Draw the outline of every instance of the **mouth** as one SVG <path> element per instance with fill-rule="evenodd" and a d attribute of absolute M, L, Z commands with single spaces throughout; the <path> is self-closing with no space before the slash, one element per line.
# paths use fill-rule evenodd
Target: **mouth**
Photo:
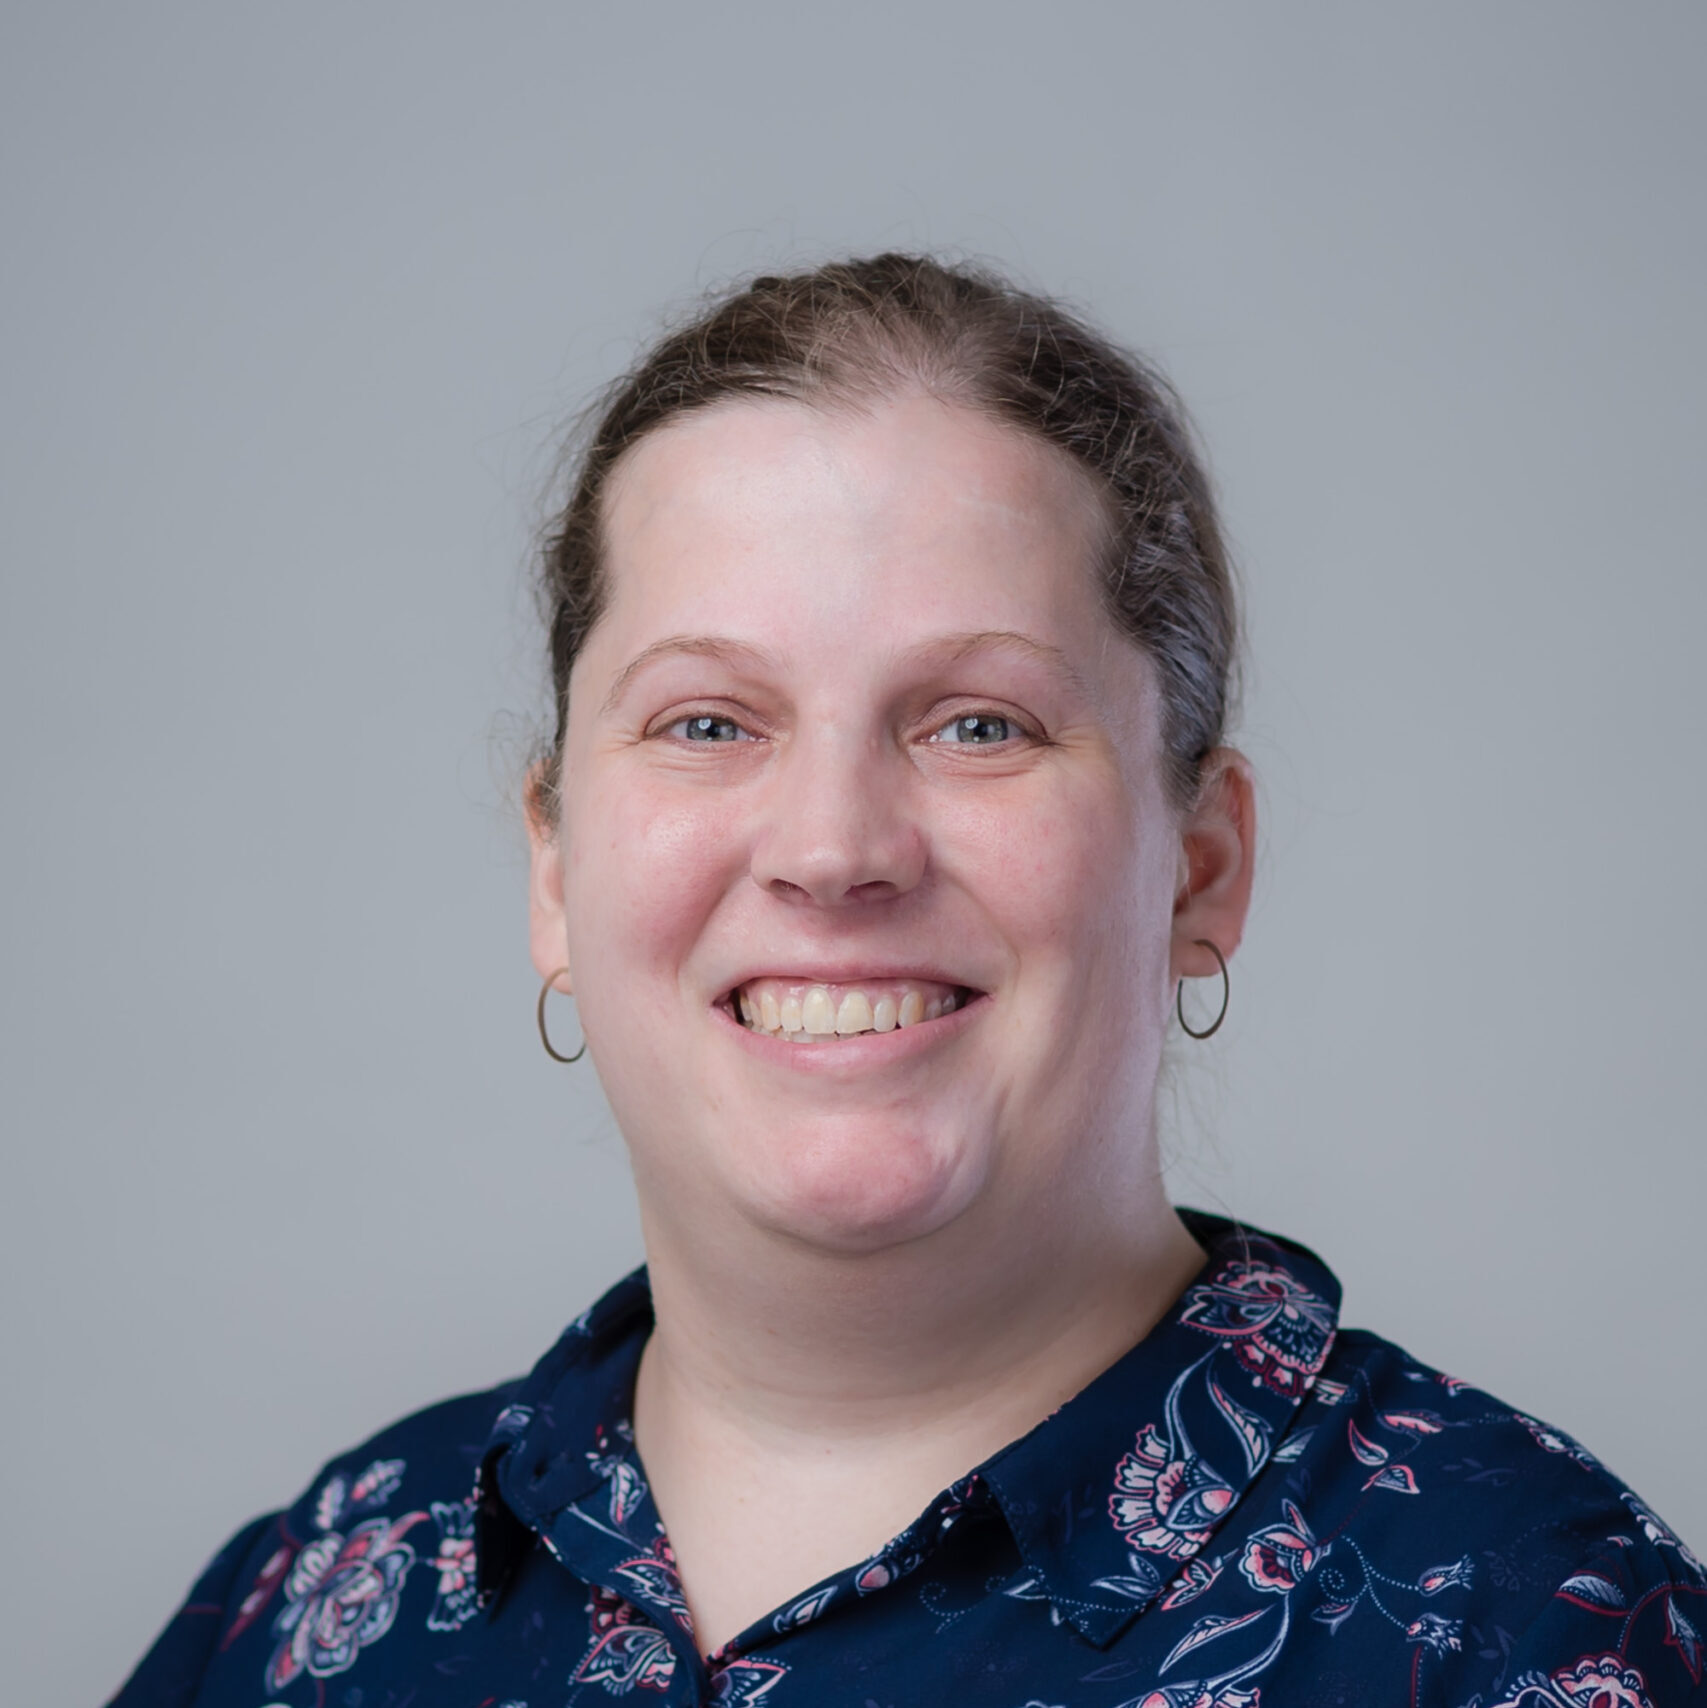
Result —
<path fill-rule="evenodd" d="M 795 1045 L 824 1047 L 859 1036 L 927 1026 L 966 1006 L 983 994 L 975 989 L 922 979 L 896 978 L 831 983 L 771 977 L 752 979 L 732 989 L 720 1004 L 747 1030 Z"/>

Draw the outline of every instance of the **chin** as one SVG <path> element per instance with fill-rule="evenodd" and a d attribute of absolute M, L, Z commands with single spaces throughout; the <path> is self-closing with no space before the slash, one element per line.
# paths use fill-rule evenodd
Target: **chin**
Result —
<path fill-rule="evenodd" d="M 977 1198 L 987 1176 L 986 1162 L 969 1146 L 950 1137 L 897 1128 L 875 1128 L 869 1122 L 831 1123 L 813 1134 L 796 1134 L 783 1154 L 768 1146 L 744 1192 L 755 1218 L 772 1230 L 826 1250 L 850 1254 L 873 1252 L 924 1237 L 953 1222 Z"/>

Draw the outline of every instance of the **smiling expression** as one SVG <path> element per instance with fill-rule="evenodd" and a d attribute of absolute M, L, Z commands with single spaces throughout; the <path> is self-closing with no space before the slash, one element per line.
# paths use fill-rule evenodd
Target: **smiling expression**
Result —
<path fill-rule="evenodd" d="M 817 1245 L 862 1252 L 922 1236 L 968 1215 L 1023 1216 L 1025 1205 L 1126 1192 L 1154 1164 L 1149 1113 L 1173 976 L 1170 941 L 1182 843 L 1159 769 L 1159 701 L 1147 661 L 1106 616 L 1095 568 L 1106 525 L 1091 483 L 1055 450 L 975 413 L 915 393 L 855 411 L 773 402 L 722 404 L 650 433 L 622 462 L 606 500 L 607 603 L 572 673 L 557 826 L 536 830 L 532 942 L 542 975 L 567 963 L 593 1060 L 631 1150 L 643 1203 L 657 1214 L 730 1214 Z"/>

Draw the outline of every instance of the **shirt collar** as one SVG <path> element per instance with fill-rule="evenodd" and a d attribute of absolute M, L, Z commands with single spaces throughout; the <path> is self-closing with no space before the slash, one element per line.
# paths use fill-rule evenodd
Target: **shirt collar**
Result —
<path fill-rule="evenodd" d="M 1096 1647 L 1106 1646 L 1204 1551 L 1280 1444 L 1328 1355 L 1337 1324 L 1340 1284 L 1318 1257 L 1299 1245 L 1201 1212 L 1182 1210 L 1179 1215 L 1207 1254 L 1204 1266 L 1167 1315 L 1135 1347 L 1045 1421 L 980 1468 L 1008 1521 L 1036 1589 Z"/>
<path fill-rule="evenodd" d="M 1200 1211 L 1178 1212 L 1208 1256 L 1197 1277 L 1148 1335 L 1074 1398 L 975 1472 L 1005 1516 L 1026 1567 L 1025 1577 L 1007 1593 L 1044 1599 L 1093 1644 L 1103 1648 L 1201 1554 L 1276 1450 L 1325 1361 L 1337 1326 L 1340 1284 L 1320 1260 L 1300 1245 Z M 537 1534 L 549 1540 L 562 1515 L 611 1482 L 613 1458 L 627 1436 L 635 1374 L 653 1313 L 644 1267 L 623 1280 L 564 1332 L 495 1421 L 474 1491 L 478 1583 L 482 1602 L 490 1605 Z"/>
<path fill-rule="evenodd" d="M 481 1458 L 474 1491 L 477 1585 L 480 1604 L 492 1607 L 537 1535 L 548 1536 L 558 1517 L 609 1479 L 611 1449 L 631 1440 L 632 1397 L 639 1358 L 654 1318 L 647 1270 L 642 1266 L 620 1281 L 569 1326 L 523 1382 L 496 1419 Z"/>

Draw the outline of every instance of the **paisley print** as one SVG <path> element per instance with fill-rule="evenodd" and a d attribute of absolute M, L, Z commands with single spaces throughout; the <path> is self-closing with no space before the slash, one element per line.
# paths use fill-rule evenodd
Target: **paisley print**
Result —
<path fill-rule="evenodd" d="M 1234 1490 L 1194 1456 L 1176 1456 L 1172 1443 L 1151 1424 L 1140 1431 L 1135 1446 L 1118 1462 L 1109 1509 L 1116 1527 L 1133 1545 L 1175 1558 L 1186 1558 L 1200 1550 L 1211 1534 L 1214 1524 L 1234 1502 Z"/>
<path fill-rule="evenodd" d="M 799 1582 L 708 1658 L 630 1423 L 634 1376 L 653 1316 L 644 1272 L 624 1281 L 573 1325 L 526 1379 L 410 1417 L 326 1468 L 297 1503 L 246 1528 L 217 1558 L 112 1708 L 612 1708 L 946 1708 L 1283 1708 L 1351 1700 L 1408 1708 L 1707 1708 L 1707 1576 L 1680 1536 L 1566 1434 L 1337 1321 L 1337 1283 L 1316 1257 L 1288 1242 L 1187 1211 L 1208 1261 L 1169 1316 L 1082 1392 L 937 1495 L 893 1540 L 815 1583 Z M 826 1517 L 809 1508 L 785 1517 L 804 1530 Z"/>
<path fill-rule="evenodd" d="M 660 1692 L 668 1688 L 675 1672 L 676 1657 L 667 1637 L 635 1607 L 616 1593 L 594 1585 L 587 1610 L 591 1626 L 591 1643 L 572 1676 L 572 1681 L 597 1683 L 611 1694 L 626 1694 L 633 1689 Z"/>
<path fill-rule="evenodd" d="M 322 1679 L 353 1667 L 361 1651 L 390 1631 L 400 1606 L 403 1582 L 416 1560 L 414 1548 L 401 1538 L 426 1515 L 414 1512 L 398 1520 L 368 1519 L 345 1536 L 329 1531 L 310 1542 L 298 1554 L 284 1585 L 285 1603 L 273 1626 L 278 1643 L 266 1673 L 267 1688 L 279 1692 L 301 1673 Z"/>
<path fill-rule="evenodd" d="M 1206 1333 L 1228 1338 L 1238 1360 L 1256 1380 L 1284 1395 L 1300 1395 L 1307 1392 L 1326 1359 L 1334 1334 L 1334 1308 L 1278 1264 L 1254 1260 L 1226 1264 L 1209 1282 L 1192 1287 L 1178 1319 Z"/>
<path fill-rule="evenodd" d="M 430 1563 L 438 1574 L 437 1593 L 426 1623 L 431 1630 L 454 1631 L 473 1617 L 476 1610 L 474 1511 L 472 1501 L 464 1500 L 451 1503 L 433 1501 L 430 1510 L 439 1530 L 438 1551 Z"/>

